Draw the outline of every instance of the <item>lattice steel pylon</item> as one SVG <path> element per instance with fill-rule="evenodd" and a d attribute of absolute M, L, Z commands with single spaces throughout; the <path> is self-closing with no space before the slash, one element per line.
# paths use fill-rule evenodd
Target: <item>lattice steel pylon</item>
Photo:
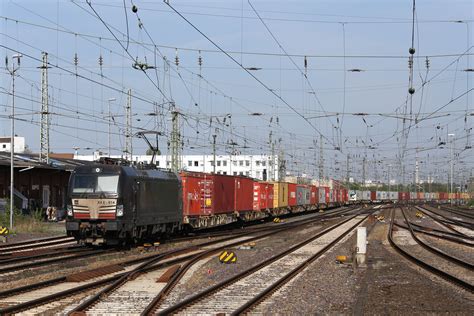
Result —
<path fill-rule="evenodd" d="M 321 133 L 320 138 L 320 144 L 319 161 L 319 178 L 320 184 L 323 180 L 324 176 L 324 161 L 323 144 L 323 137 Z"/>
<path fill-rule="evenodd" d="M 49 113 L 48 90 L 48 67 L 47 57 L 48 53 L 46 52 L 42 52 L 42 66 L 38 67 L 41 71 L 41 114 L 40 137 L 40 153 L 39 157 L 40 161 L 48 164 L 49 162 L 50 143 L 49 142 L 49 134 L 50 118 Z"/>
<path fill-rule="evenodd" d="M 175 107 L 173 105 L 173 108 L 171 112 L 172 116 L 172 122 L 171 145 L 171 170 L 174 172 L 178 172 L 181 167 L 180 160 L 180 141 L 179 120 L 178 122 L 179 113 Z"/>
<path fill-rule="evenodd" d="M 125 143 L 125 149 L 124 151 L 126 160 L 128 161 L 132 161 L 133 160 L 133 156 L 132 131 L 132 117 L 131 106 L 132 92 L 130 88 L 128 91 L 128 96 L 126 108 L 126 125 L 125 138 L 126 136 Z"/>

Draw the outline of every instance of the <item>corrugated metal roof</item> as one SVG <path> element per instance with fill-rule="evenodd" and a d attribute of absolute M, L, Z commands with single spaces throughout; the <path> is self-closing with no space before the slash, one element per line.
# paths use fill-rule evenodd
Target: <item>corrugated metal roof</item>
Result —
<path fill-rule="evenodd" d="M 28 154 L 14 154 L 14 164 L 15 168 L 19 168 L 32 167 L 46 169 L 56 169 L 69 171 L 72 170 L 77 166 L 92 164 L 93 162 L 89 161 L 69 159 L 55 158 L 51 158 L 49 164 L 43 163 L 39 161 L 38 155 Z M 10 166 L 10 153 L 6 152 L 0 152 L 0 166 Z"/>

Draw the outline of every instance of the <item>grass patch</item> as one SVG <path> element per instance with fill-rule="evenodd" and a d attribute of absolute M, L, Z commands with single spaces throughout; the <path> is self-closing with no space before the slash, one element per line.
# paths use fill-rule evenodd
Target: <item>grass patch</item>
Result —
<path fill-rule="evenodd" d="M 29 215 L 23 215 L 18 209 L 14 208 L 13 217 L 13 231 L 10 231 L 10 235 L 21 233 L 46 233 L 54 231 L 51 224 L 43 221 L 42 212 L 41 210 L 33 211 L 33 213 Z M 4 213 L 0 215 L 0 226 L 9 227 L 10 223 L 10 213 L 9 202 L 7 202 L 6 209 Z"/>

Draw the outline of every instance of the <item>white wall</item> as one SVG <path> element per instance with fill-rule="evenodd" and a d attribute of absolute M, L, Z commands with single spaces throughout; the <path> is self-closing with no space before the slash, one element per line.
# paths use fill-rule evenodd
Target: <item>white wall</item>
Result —
<path fill-rule="evenodd" d="M 24 153 L 25 149 L 25 138 L 23 137 L 14 137 L 14 152 L 17 153 Z M 10 140 L 11 140 L 9 136 L 2 136 L 4 137 L 0 137 L 0 152 L 10 152 L 11 150 L 11 144 Z"/>
<path fill-rule="evenodd" d="M 240 155 L 236 156 L 224 155 L 216 155 L 216 173 L 220 174 L 235 175 L 242 175 L 252 177 L 252 178 L 263 179 L 263 171 L 266 170 L 267 174 L 267 180 L 269 180 L 270 173 L 270 164 L 271 160 L 270 156 L 264 155 Z M 200 172 L 213 172 L 213 155 L 184 155 L 182 158 L 182 170 Z M 161 155 L 156 157 L 156 163 L 161 168 L 170 168 L 170 156 Z M 133 160 L 137 162 L 151 163 L 151 155 L 134 155 Z M 97 159 L 101 156 L 97 154 L 95 155 L 75 155 L 74 159 L 87 160 L 92 161 Z M 275 156 L 275 179 L 278 179 L 278 158 Z M 113 158 L 120 158 L 120 156 L 110 156 Z"/>

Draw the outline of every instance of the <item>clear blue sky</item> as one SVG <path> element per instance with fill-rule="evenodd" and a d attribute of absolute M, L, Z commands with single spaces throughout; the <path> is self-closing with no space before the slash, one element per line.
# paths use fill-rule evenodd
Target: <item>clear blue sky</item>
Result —
<path fill-rule="evenodd" d="M 414 84 L 416 91 L 413 97 L 411 116 L 409 100 L 406 107 L 409 74 L 408 59 L 412 28 L 412 1 L 251 1 L 253 6 L 291 59 L 286 56 L 246 1 L 170 1 L 171 5 L 244 67 L 257 67 L 251 73 L 286 102 L 279 99 L 214 46 L 161 1 L 132 1 L 138 7 L 137 15 L 131 11 L 132 2 L 126 0 L 126 16 L 122 1 L 91 1 L 92 6 L 133 57 L 157 68 L 147 70 L 148 77 L 142 72 L 131 68 L 133 61 L 85 1 L 1 1 L 1 27 L 2 55 L 11 57 L 16 49 L 24 54 L 17 79 L 17 134 L 25 137 L 32 151 L 39 150 L 40 70 L 41 51 L 49 52 L 49 90 L 51 113 L 51 147 L 54 152 L 72 152 L 77 145 L 83 154 L 107 147 L 108 99 L 115 98 L 111 103 L 113 153 L 120 153 L 124 145 L 124 110 L 127 89 L 133 89 L 133 129 L 158 129 L 166 135 L 160 138 L 160 148 L 166 153 L 169 134 L 169 101 L 174 101 L 180 112 L 185 153 L 209 153 L 212 134 L 217 133 L 219 153 L 230 153 L 229 141 L 235 141 L 240 153 L 269 153 L 269 132 L 285 152 L 289 171 L 315 174 L 320 140 L 316 129 L 324 135 L 324 151 L 326 172 L 338 178 L 345 176 L 347 154 L 352 175 L 360 178 L 363 156 L 367 157 L 368 178 L 387 179 L 388 164 L 392 164 L 392 178 L 399 167 L 396 156 L 404 151 L 407 172 L 413 172 L 416 150 L 421 162 L 421 178 L 435 171 L 441 181 L 446 181 L 450 151 L 444 146 L 438 147 L 439 142 L 447 142 L 447 133 L 455 133 L 458 175 L 470 175 L 474 161 L 466 130 L 472 127 L 473 116 L 465 116 L 474 111 L 470 94 L 456 98 L 473 88 L 472 73 L 463 71 L 474 66 L 465 52 L 474 42 L 472 24 L 474 12 L 474 1 L 416 1 Z M 2 95 L 0 107 L 0 135 L 10 135 L 9 115 L 11 108 L 11 77 L 2 71 Z M 401 118 L 406 108 L 408 112 L 406 127 L 411 124 L 407 144 L 403 144 Z M 140 139 L 134 139 L 134 153 L 143 153 L 146 148 Z M 303 56 L 307 56 L 307 82 L 299 70 L 305 71 Z M 91 80 L 77 77 L 73 61 L 76 53 L 78 57 L 77 74 Z M 427 116 L 453 99 L 457 99 L 432 116 Z M 425 66 L 425 56 L 429 56 L 429 73 Z M 101 54 L 104 62 L 101 71 L 98 61 Z M 172 65 L 164 67 L 163 55 Z M 197 64 L 201 49 L 202 67 Z M 179 58 L 179 66 L 174 65 L 176 53 Z M 342 153 L 333 148 L 342 144 Z M 226 113 L 232 116 L 223 122 Z M 364 117 L 353 113 L 368 113 Z M 428 81 L 421 90 L 423 80 Z"/>

